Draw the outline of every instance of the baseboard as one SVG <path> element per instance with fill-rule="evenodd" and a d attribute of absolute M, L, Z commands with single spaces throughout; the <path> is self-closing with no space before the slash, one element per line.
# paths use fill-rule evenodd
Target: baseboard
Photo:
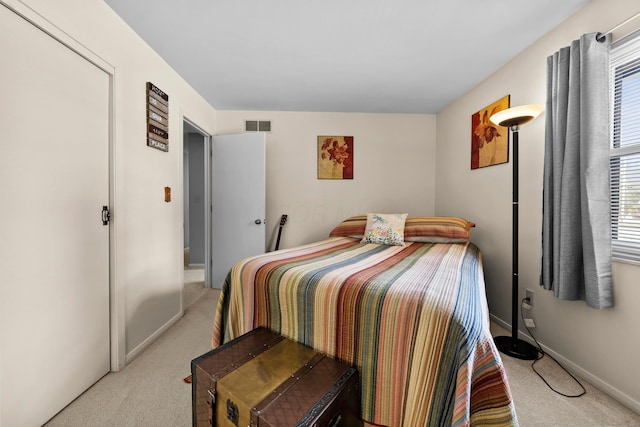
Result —
<path fill-rule="evenodd" d="M 179 320 L 181 319 L 185 312 L 181 311 L 172 318 L 146 339 L 142 343 L 137 346 L 130 352 L 126 356 L 126 365 L 137 356 L 142 353 L 145 349 Z"/>
<path fill-rule="evenodd" d="M 578 365 L 544 345 L 540 344 L 543 350 L 554 358 L 572 373 L 584 379 L 592 385 L 638 414 L 640 414 L 640 402 L 622 392 L 610 384 Z M 491 314 L 490 316 L 491 320 L 508 331 L 511 331 L 511 325 Z M 535 345 L 534 338 L 518 330 L 518 337 L 534 345 Z"/>

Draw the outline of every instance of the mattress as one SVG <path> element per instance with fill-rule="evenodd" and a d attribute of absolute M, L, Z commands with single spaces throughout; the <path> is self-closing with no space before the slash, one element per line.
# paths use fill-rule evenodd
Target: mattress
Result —
<path fill-rule="evenodd" d="M 227 277 L 218 302 L 212 340 L 214 348 L 259 326 L 263 326 L 323 353 L 355 366 L 359 371 L 362 389 L 362 420 L 382 426 L 517 425 L 515 410 L 501 359 L 490 334 L 481 253 L 473 243 L 435 243 L 407 242 L 402 246 L 367 244 L 350 237 L 332 237 L 325 240 L 244 259 L 233 266 Z"/>

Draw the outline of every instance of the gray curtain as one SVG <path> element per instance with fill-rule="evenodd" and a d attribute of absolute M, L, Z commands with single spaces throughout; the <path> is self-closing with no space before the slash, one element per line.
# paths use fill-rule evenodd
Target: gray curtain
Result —
<path fill-rule="evenodd" d="M 611 272 L 611 256 L 609 166 L 609 64 L 610 36 L 602 42 L 596 41 L 596 33 L 582 35 L 584 36 L 547 58 L 547 90 L 545 136 L 542 255 L 542 287 L 553 291 L 558 298 L 568 300 L 585 300 L 588 306 L 595 308 L 613 307 L 613 296 Z"/>

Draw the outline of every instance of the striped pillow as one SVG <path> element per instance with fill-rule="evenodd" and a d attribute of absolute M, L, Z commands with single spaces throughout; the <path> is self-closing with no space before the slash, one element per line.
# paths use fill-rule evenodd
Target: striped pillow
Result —
<path fill-rule="evenodd" d="M 406 219 L 405 226 L 405 241 L 420 242 L 445 243 L 456 243 L 469 241 L 470 235 L 470 228 L 475 227 L 474 223 L 461 218 L 453 217 L 415 217 Z"/>
<path fill-rule="evenodd" d="M 367 215 L 360 215 L 356 216 L 353 216 L 343 221 L 330 232 L 330 237 L 351 237 L 361 239 L 363 238 L 367 220 Z"/>
<path fill-rule="evenodd" d="M 440 243 L 455 243 L 468 241 L 470 237 L 470 228 L 475 227 L 474 223 L 461 218 L 453 217 L 410 217 L 406 219 L 404 237 L 404 241 Z M 360 239 L 364 237 L 367 215 L 360 215 L 350 217 L 343 221 L 330 232 L 330 237 L 351 237 Z"/>

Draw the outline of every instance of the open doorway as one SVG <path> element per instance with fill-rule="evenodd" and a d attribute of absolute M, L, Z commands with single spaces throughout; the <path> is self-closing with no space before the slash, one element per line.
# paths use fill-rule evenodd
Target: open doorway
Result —
<path fill-rule="evenodd" d="M 210 205 L 210 147 L 211 139 L 209 135 L 185 118 L 183 122 L 183 138 L 184 226 L 184 275 L 183 310 L 205 293 L 205 288 L 210 287 Z"/>

